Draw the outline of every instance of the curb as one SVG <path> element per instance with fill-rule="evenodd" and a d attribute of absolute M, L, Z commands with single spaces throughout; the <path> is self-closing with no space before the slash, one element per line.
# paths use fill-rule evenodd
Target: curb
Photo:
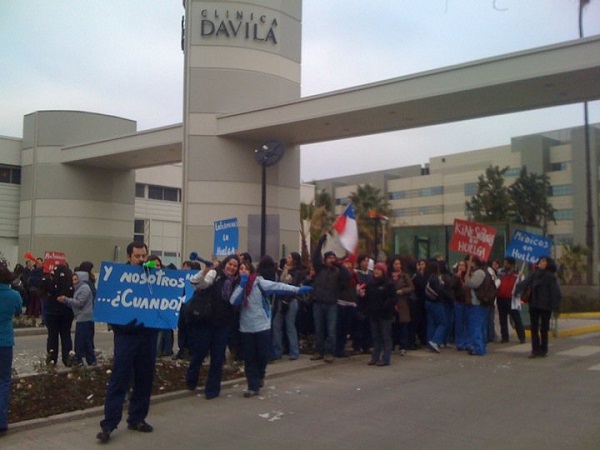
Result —
<path fill-rule="evenodd" d="M 43 418 L 32 419 L 27 421 L 11 423 L 9 425 L 9 432 L 12 433 L 29 430 L 35 428 L 87 418 L 102 417 L 104 413 L 104 406 L 96 406 L 87 409 L 69 412 L 55 415 Z M 204 388 L 199 388 L 192 392 L 185 390 L 151 396 L 150 403 L 152 405 L 174 400 L 199 396 L 204 392 Z M 267 380 L 271 380 L 281 378 L 293 373 L 301 373 L 318 369 L 329 365 L 321 361 L 314 364 L 301 367 L 293 367 L 292 363 L 289 368 L 282 369 L 274 373 L 265 375 Z M 246 381 L 245 377 L 241 377 L 222 382 L 222 389 L 230 389 L 237 385 Z M 336 359 L 336 365 L 343 364 L 352 360 L 352 356 L 347 358 Z"/>

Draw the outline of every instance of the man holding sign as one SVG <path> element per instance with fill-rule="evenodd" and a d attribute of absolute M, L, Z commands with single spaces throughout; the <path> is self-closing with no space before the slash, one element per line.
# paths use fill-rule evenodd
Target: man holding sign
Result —
<path fill-rule="evenodd" d="M 105 443 L 109 441 L 111 432 L 117 427 L 122 418 L 123 404 L 132 379 L 133 379 L 133 389 L 128 410 L 127 429 L 146 433 L 153 431 L 153 427 L 144 421 L 148 413 L 154 375 L 156 355 L 158 329 L 145 327 L 143 323 L 139 323 L 134 319 L 126 325 L 112 325 L 114 336 L 114 348 L 113 371 L 107 389 L 104 410 L 105 418 L 100 422 L 101 430 L 96 437 L 100 442 Z M 131 242 L 127 248 L 127 264 L 142 266 L 148 257 L 148 249 L 145 243 Z"/>

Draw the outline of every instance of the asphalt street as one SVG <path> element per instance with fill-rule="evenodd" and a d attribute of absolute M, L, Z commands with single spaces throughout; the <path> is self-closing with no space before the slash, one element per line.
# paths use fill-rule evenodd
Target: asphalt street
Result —
<path fill-rule="evenodd" d="M 129 431 L 122 425 L 114 432 L 108 446 L 115 449 L 143 448 L 147 450 L 167 448 L 254 449 L 320 449 L 410 448 L 415 449 L 555 449 L 588 450 L 600 448 L 600 332 L 551 340 L 549 357 L 530 360 L 527 356 L 531 348 L 528 344 L 489 344 L 486 357 L 471 356 L 453 349 L 443 349 L 440 355 L 424 350 L 414 351 L 403 357 L 394 354 L 390 367 L 367 367 L 367 356 L 337 360 L 332 364 L 309 361 L 307 355 L 294 362 L 283 360 L 269 366 L 267 382 L 261 396 L 248 399 L 242 397 L 244 381 L 234 382 L 224 389 L 220 398 L 208 401 L 194 393 L 179 394 L 177 399 L 153 404 L 147 419 L 156 429 L 150 434 Z M 2 449 L 78 449 L 99 448 L 95 437 L 101 412 L 99 408 L 90 418 L 75 414 L 61 420 L 14 430 L 0 440 Z"/>

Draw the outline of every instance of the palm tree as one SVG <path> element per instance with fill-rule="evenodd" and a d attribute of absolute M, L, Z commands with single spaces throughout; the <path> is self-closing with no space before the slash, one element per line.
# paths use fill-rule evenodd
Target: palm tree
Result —
<path fill-rule="evenodd" d="M 586 260 L 589 253 L 588 249 L 578 244 L 576 245 L 568 245 L 563 247 L 562 254 L 558 261 L 560 267 L 558 275 L 563 283 L 568 284 L 581 284 L 585 273 L 587 272 Z"/>
<path fill-rule="evenodd" d="M 385 240 L 381 237 L 389 235 L 389 229 L 390 225 L 389 218 L 392 214 L 387 197 L 382 193 L 381 189 L 380 189 L 367 184 L 358 186 L 356 192 L 351 193 L 350 198 L 354 206 L 359 233 L 359 252 L 370 254 L 377 260 L 386 256 L 379 254 L 382 250 L 379 246 L 387 247 Z"/>

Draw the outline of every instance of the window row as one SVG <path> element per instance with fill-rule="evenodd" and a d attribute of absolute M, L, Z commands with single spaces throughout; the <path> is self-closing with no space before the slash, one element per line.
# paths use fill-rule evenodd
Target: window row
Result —
<path fill-rule="evenodd" d="M 414 207 L 410 208 L 406 208 L 394 209 L 394 217 L 401 217 L 418 216 L 425 215 L 442 214 L 444 210 L 443 205 L 434 205 L 436 206 Z"/>
<path fill-rule="evenodd" d="M 181 202 L 182 200 L 181 189 L 179 188 L 166 187 L 162 186 L 145 184 L 140 183 L 136 183 L 136 191 L 135 193 L 137 198 L 145 198 L 154 200 L 158 200 L 176 202 Z"/>
<path fill-rule="evenodd" d="M 21 185 L 21 168 L 16 168 L 5 166 L 0 166 L 0 183 L 15 184 Z"/>
<path fill-rule="evenodd" d="M 403 191 L 399 191 L 393 192 L 388 193 L 388 199 L 393 200 L 413 198 L 434 196 L 443 194 L 444 190 L 443 186 L 435 186 L 432 187 L 417 189 Z"/>

